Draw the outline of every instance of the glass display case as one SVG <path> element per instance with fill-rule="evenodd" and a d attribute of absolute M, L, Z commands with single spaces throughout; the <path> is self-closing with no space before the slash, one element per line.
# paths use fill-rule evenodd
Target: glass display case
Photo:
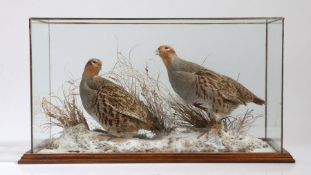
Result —
<path fill-rule="evenodd" d="M 261 17 L 259 18 L 224 18 L 142 19 L 74 18 L 30 18 L 29 23 L 30 36 L 31 108 L 31 150 L 24 154 L 18 163 L 95 163 L 120 162 L 294 162 L 293 157 L 283 148 L 283 89 L 284 17 Z"/>

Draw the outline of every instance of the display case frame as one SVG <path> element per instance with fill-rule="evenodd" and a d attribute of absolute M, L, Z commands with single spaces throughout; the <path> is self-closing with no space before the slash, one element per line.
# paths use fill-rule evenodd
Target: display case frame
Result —
<path fill-rule="evenodd" d="M 284 150 L 283 143 L 284 136 L 283 133 L 283 86 L 284 74 L 283 76 L 284 68 L 284 17 L 238 17 L 236 18 L 29 18 L 29 25 L 30 55 L 30 81 L 31 97 L 30 102 L 32 107 L 33 103 L 32 94 L 33 93 L 32 82 L 32 43 L 31 38 L 32 30 L 31 25 L 33 21 L 39 21 L 45 23 L 45 22 L 55 24 L 55 23 L 68 24 L 87 24 L 89 20 L 91 24 L 95 23 L 91 21 L 112 20 L 120 20 L 133 21 L 137 20 L 141 21 L 148 20 L 153 20 L 155 23 L 159 20 L 171 20 L 175 21 L 182 20 L 208 20 L 215 21 L 215 24 L 221 20 L 221 24 L 231 24 L 234 20 L 233 24 L 252 24 L 254 20 L 264 21 L 266 25 L 266 60 L 268 57 L 268 24 L 276 21 L 280 21 L 282 25 L 282 84 L 281 94 L 282 92 L 281 135 L 280 145 L 281 149 L 279 152 L 264 153 L 206 153 L 79 153 L 45 154 L 39 154 L 33 153 L 33 142 L 31 142 L 31 150 L 25 153 L 18 162 L 20 164 L 35 164 L 80 163 L 197 163 L 273 163 L 294 163 L 295 161 L 288 151 Z M 265 138 L 261 138 L 268 142 L 272 148 L 274 147 L 273 143 L 269 141 L 269 137 L 267 135 L 267 118 L 265 118 Z M 33 140 L 33 129 L 31 126 L 31 140 Z M 31 117 L 31 124 L 33 124 L 33 117 Z M 33 109 L 31 107 L 31 115 Z M 62 22 L 67 20 L 67 22 Z"/>

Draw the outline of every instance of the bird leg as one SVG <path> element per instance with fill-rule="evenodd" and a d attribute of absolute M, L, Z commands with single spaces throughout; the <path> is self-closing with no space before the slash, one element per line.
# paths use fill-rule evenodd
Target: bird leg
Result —
<path fill-rule="evenodd" d="M 210 122 L 205 129 L 202 134 L 201 134 L 196 138 L 198 139 L 204 135 L 206 135 L 206 138 L 212 139 L 213 142 L 218 146 L 222 146 L 222 141 L 221 141 L 223 126 L 221 122 L 216 120 L 212 117 Z"/>
<path fill-rule="evenodd" d="M 216 122 L 217 124 L 216 120 L 211 120 L 208 124 L 204 129 L 202 133 L 203 134 L 201 134 L 196 138 L 200 139 L 199 138 L 206 134 L 208 135 L 212 129 L 217 128 L 216 125 L 217 125 Z"/>
<path fill-rule="evenodd" d="M 221 137 L 223 128 L 222 122 L 219 120 L 217 120 L 217 117 L 207 111 L 209 110 L 201 105 L 203 104 L 197 103 L 193 103 L 193 107 L 194 106 L 206 112 L 207 113 L 210 120 L 208 124 L 204 130 L 197 138 L 198 139 L 202 137 L 203 135 L 207 135 L 207 138 L 210 137 L 215 141 L 216 145 L 220 146 L 222 145 L 221 141 Z"/>
<path fill-rule="evenodd" d="M 211 125 L 210 131 L 209 132 L 207 136 L 208 139 L 219 147 L 222 147 L 223 146 L 222 139 L 222 129 L 223 131 L 222 123 L 219 121 L 214 121 Z"/>
<path fill-rule="evenodd" d="M 219 121 L 213 120 L 211 123 L 210 130 L 214 132 L 216 132 L 214 133 L 218 135 L 221 136 L 221 132 L 223 129 L 222 123 Z"/>

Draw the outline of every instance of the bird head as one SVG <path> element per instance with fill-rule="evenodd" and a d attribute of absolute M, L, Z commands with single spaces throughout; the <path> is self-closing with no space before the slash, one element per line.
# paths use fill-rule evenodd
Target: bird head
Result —
<path fill-rule="evenodd" d="M 167 45 L 161 45 L 161 47 L 160 45 L 156 51 L 156 55 L 159 55 L 162 59 L 165 65 L 168 66 L 172 60 L 176 56 L 176 52 L 175 52 L 174 48 L 171 47 Z"/>
<path fill-rule="evenodd" d="M 98 75 L 99 71 L 100 72 L 102 65 L 102 61 L 98 59 L 94 58 L 91 59 L 86 63 L 85 68 L 83 74 L 83 76 L 90 77 L 94 77 L 92 76 Z"/>

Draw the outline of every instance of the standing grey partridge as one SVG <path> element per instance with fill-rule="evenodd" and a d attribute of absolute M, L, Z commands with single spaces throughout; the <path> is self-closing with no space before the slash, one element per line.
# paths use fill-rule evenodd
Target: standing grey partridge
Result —
<path fill-rule="evenodd" d="M 98 59 L 90 59 L 85 66 L 85 67 L 80 84 L 80 95 L 82 102 L 83 106 L 88 113 L 110 134 L 119 137 L 131 137 L 136 135 L 139 129 L 142 129 L 154 131 L 158 130 L 156 123 L 157 122 L 156 117 L 154 117 L 144 104 L 136 98 L 128 93 L 125 89 L 109 80 L 99 76 L 98 74 L 100 71 L 102 66 L 102 62 Z"/>
<path fill-rule="evenodd" d="M 206 109 L 211 116 L 212 120 L 217 122 L 229 114 L 241 104 L 245 105 L 251 102 L 260 105 L 264 104 L 264 100 L 260 99 L 245 87 L 238 82 L 229 77 L 217 73 L 211 70 L 209 70 L 197 64 L 186 61 L 178 57 L 175 51 L 171 46 L 163 45 L 158 48 L 157 53 L 162 59 L 166 67 L 171 85 L 175 92 L 187 103 L 202 109 Z"/>

